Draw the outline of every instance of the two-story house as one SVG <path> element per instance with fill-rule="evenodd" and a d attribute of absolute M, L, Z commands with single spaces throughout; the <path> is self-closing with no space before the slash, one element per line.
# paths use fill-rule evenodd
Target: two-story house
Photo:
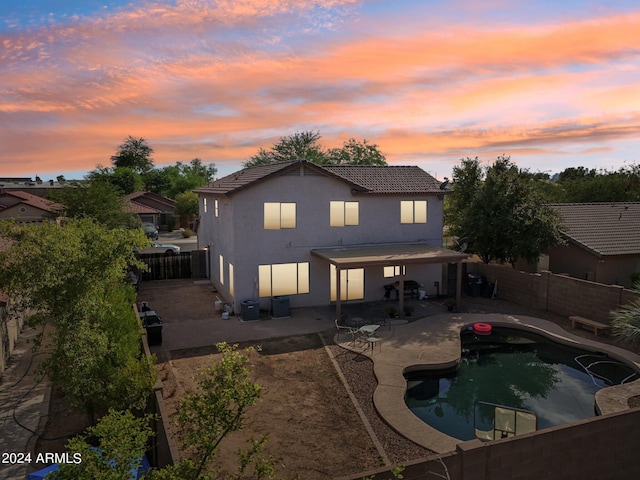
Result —
<path fill-rule="evenodd" d="M 458 301 L 460 293 L 461 263 L 468 255 L 442 248 L 443 204 L 446 187 L 417 166 L 321 166 L 302 160 L 243 169 L 196 190 L 200 204 L 198 235 L 199 248 L 208 250 L 208 268 L 210 277 L 220 293 L 240 312 L 240 301 L 259 298 L 260 308 L 268 308 L 273 296 L 288 296 L 292 307 L 325 305 L 335 302 L 339 314 L 342 301 L 371 301 L 383 298 L 384 286 L 397 281 L 402 293 L 405 279 L 417 281 L 431 293 L 436 282 L 442 283 L 442 263 L 458 263 Z"/>

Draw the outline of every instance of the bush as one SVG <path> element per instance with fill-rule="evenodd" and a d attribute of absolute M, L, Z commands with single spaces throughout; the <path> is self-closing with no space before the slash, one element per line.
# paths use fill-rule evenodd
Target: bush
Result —
<path fill-rule="evenodd" d="M 183 239 L 184 238 L 189 238 L 193 235 L 193 231 L 190 229 L 184 229 L 182 232 Z"/>

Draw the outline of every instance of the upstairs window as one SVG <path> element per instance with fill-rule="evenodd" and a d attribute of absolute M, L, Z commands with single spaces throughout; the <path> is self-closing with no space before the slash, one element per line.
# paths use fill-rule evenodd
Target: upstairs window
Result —
<path fill-rule="evenodd" d="M 416 200 L 414 201 L 401 201 L 401 223 L 406 224 L 427 223 L 427 200 Z"/>
<path fill-rule="evenodd" d="M 264 229 L 269 230 L 273 230 L 291 228 L 296 228 L 296 203 L 264 202 Z"/>
<path fill-rule="evenodd" d="M 204 213 L 207 213 L 207 198 L 203 198 L 203 209 Z"/>
<path fill-rule="evenodd" d="M 359 202 L 331 201 L 330 204 L 330 226 L 337 227 L 359 225 Z"/>
<path fill-rule="evenodd" d="M 218 217 L 219 215 L 219 203 L 218 199 L 214 199 L 214 213 L 215 217 Z M 206 211 L 206 203 L 205 204 L 205 213 Z M 205 201 L 206 202 L 206 198 Z"/>

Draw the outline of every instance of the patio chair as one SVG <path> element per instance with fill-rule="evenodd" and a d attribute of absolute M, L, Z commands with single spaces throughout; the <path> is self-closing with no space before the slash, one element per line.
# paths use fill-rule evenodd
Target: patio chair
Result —
<path fill-rule="evenodd" d="M 339 317 L 334 320 L 338 334 L 338 335 L 343 334 L 347 334 L 351 335 L 352 340 L 352 344 L 355 345 L 356 340 L 359 334 L 358 328 L 348 326 L 343 324 L 344 316 Z"/>

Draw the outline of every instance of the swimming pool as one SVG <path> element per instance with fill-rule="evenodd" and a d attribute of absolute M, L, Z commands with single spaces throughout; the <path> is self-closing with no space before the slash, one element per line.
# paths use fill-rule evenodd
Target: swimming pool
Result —
<path fill-rule="evenodd" d="M 470 329 L 461 333 L 462 355 L 460 365 L 454 370 L 435 372 L 431 371 L 413 372 L 406 375 L 407 385 L 405 403 L 416 416 L 429 425 L 452 437 L 467 441 L 475 437 L 474 426 L 485 429 L 490 420 L 476 409 L 479 401 L 535 412 L 538 418 L 538 429 L 570 423 L 596 415 L 594 397 L 597 391 L 608 386 L 629 382 L 640 378 L 635 369 L 600 352 L 594 352 L 560 344 L 538 334 L 514 328 L 494 327 L 490 335 L 475 335 Z"/>

